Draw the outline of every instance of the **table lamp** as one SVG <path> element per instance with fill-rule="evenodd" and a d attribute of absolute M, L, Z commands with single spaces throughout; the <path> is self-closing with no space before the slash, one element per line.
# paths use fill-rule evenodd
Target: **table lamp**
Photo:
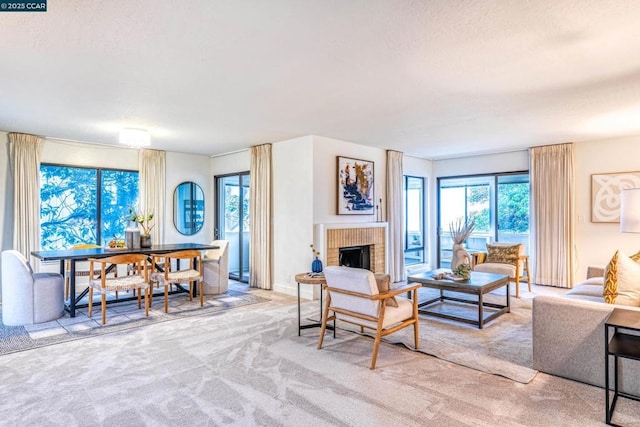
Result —
<path fill-rule="evenodd" d="M 635 188 L 631 189 L 626 189 L 621 191 L 620 218 L 620 231 L 624 233 L 640 233 L 640 188 Z"/>

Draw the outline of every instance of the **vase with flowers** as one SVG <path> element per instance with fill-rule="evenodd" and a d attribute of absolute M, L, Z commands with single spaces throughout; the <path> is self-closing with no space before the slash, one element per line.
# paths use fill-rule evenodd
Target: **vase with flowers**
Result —
<path fill-rule="evenodd" d="M 318 273 L 322 272 L 323 268 L 323 266 L 322 261 L 318 258 L 320 254 L 320 252 L 316 250 L 313 244 L 310 245 L 313 255 L 314 255 L 314 259 L 312 262 L 311 267 L 311 271 L 314 273 Z"/>
<path fill-rule="evenodd" d="M 151 234 L 150 233 L 155 225 L 153 222 L 154 217 L 154 213 L 140 214 L 136 213 L 132 210 L 130 210 L 130 220 L 138 224 L 142 229 L 140 233 L 140 247 L 147 248 L 152 246 Z"/>

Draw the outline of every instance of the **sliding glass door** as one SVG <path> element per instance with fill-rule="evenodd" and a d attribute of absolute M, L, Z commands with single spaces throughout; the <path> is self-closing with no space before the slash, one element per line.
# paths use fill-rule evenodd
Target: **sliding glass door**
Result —
<path fill-rule="evenodd" d="M 250 234 L 249 207 L 250 200 L 249 187 L 250 183 L 249 172 L 215 177 L 216 183 L 216 239 L 229 240 L 229 277 L 238 281 L 248 282 L 249 276 Z"/>
<path fill-rule="evenodd" d="M 470 251 L 486 251 L 486 243 L 498 241 L 503 242 L 524 243 L 528 249 L 529 237 L 529 177 L 527 173 L 511 173 L 445 178 L 438 178 L 438 265 L 442 268 L 449 268 L 453 242 L 449 232 L 450 224 L 460 217 L 467 221 L 473 217 L 476 222 L 475 229 L 464 245 Z"/>
<path fill-rule="evenodd" d="M 423 263 L 425 258 L 424 227 L 424 214 L 425 210 L 424 203 L 424 177 L 404 176 L 405 227 L 405 235 L 404 260 L 406 266 Z"/>

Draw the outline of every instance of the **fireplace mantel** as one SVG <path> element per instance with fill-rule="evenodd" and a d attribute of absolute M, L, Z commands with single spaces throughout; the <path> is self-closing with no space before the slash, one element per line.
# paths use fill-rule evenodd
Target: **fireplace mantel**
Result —
<path fill-rule="evenodd" d="M 348 247 L 370 245 L 370 260 L 371 268 L 374 273 L 387 273 L 387 255 L 386 250 L 388 235 L 388 224 L 385 222 L 367 222 L 365 223 L 338 223 L 316 224 L 314 232 L 314 240 L 327 266 L 338 265 L 338 256 L 340 247 Z"/>

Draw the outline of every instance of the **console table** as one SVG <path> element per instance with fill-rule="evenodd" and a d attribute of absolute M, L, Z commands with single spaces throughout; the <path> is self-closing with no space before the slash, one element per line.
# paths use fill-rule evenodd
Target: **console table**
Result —
<path fill-rule="evenodd" d="M 640 397 L 619 391 L 618 386 L 619 373 L 618 370 L 619 358 L 625 358 L 640 361 L 640 336 L 627 333 L 630 331 L 640 332 L 640 314 L 634 311 L 615 308 L 605 322 L 605 398 L 606 424 L 612 425 L 611 420 L 618 396 L 637 401 L 640 401 Z M 614 369 L 614 390 L 612 402 L 610 400 L 610 382 L 609 363 L 610 357 L 613 357 Z M 613 328 L 613 335 L 610 335 L 610 328 Z"/>

